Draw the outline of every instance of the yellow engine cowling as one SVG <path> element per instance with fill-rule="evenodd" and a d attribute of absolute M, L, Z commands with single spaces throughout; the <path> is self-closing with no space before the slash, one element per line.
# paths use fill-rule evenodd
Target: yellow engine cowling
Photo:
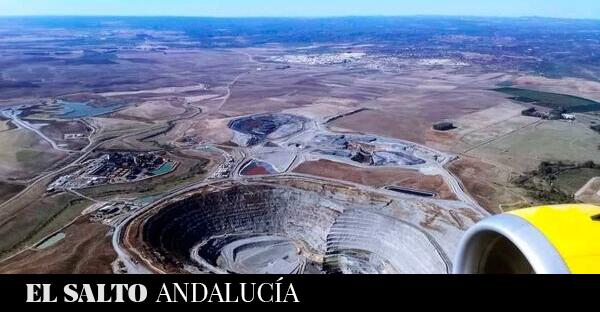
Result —
<path fill-rule="evenodd" d="M 481 221 L 468 230 L 462 240 L 454 266 L 454 274 L 494 274 L 513 273 L 564 274 L 572 273 L 579 274 L 600 274 L 600 206 L 577 204 L 570 205 L 545 206 L 523 209 L 490 217 Z"/>

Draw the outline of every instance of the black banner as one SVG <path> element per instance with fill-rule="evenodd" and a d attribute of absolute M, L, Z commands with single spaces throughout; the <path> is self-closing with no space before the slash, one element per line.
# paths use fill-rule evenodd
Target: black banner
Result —
<path fill-rule="evenodd" d="M 121 306 L 176 305 L 203 306 L 256 305 L 266 308 L 297 307 L 321 307 L 328 306 L 352 308 L 364 304 L 390 304 L 407 307 L 413 305 L 445 307 L 481 304 L 488 306 L 509 305 L 519 302 L 521 308 L 525 302 L 535 306 L 542 304 L 552 304 L 573 297 L 573 303 L 594 301 L 600 294 L 600 279 L 596 276 L 444 276 L 406 275 L 376 276 L 372 275 L 352 276 L 331 275 L 275 276 L 253 275 L 188 275 L 168 276 L 146 275 L 0 275 L 0 300 L 3 304 L 36 306 L 68 306 L 79 307 L 87 305 Z"/>

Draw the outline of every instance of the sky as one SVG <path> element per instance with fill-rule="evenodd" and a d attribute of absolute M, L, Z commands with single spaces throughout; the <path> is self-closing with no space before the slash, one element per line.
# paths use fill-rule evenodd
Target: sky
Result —
<path fill-rule="evenodd" d="M 143 16 L 200 16 L 223 17 L 264 17 L 268 16 L 279 17 L 312 17 L 335 16 L 389 15 L 450 15 L 473 16 L 506 16 L 510 17 L 529 16 L 600 19 L 600 0 L 303 0 L 297 1 L 287 0 L 144 0 L 0 0 L 0 15 L 98 15 Z"/>

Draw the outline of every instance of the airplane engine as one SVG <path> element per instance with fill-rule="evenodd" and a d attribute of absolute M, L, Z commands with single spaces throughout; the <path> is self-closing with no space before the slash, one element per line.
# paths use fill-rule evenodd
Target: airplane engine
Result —
<path fill-rule="evenodd" d="M 487 218 L 478 223 L 468 230 L 461 242 L 453 270 L 455 274 L 526 274 L 530 273 L 545 274 L 583 274 L 600 273 L 600 206 L 577 204 L 570 205 L 546 206 L 523 209 Z"/>

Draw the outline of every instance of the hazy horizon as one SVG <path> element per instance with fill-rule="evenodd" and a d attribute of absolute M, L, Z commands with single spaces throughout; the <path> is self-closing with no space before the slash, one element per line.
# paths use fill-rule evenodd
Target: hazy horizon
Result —
<path fill-rule="evenodd" d="M 184 0 L 176 0 L 167 2 L 158 0 L 134 0 L 128 1 L 106 0 L 102 1 L 94 0 L 86 1 L 60 0 L 37 1 L 33 0 L 3 0 L 0 4 L 0 16 L 64 16 L 169 17 L 245 18 L 323 18 L 346 17 L 379 17 L 432 16 L 471 17 L 524 18 L 529 17 L 571 19 L 600 19 L 600 2 L 592 0 L 580 0 L 568 1 L 564 0 L 544 1 L 537 0 L 529 1 L 507 0 L 502 2 L 484 3 L 474 0 L 424 0 L 417 3 L 402 1 L 383 0 L 375 5 L 363 0 L 346 1 L 334 0 L 324 3 L 314 0 L 290 3 L 283 3 L 273 0 L 258 0 L 254 1 L 230 0 L 221 1 L 217 4 Z"/>
<path fill-rule="evenodd" d="M 59 18 L 61 17 L 100 18 L 189 18 L 222 19 L 335 19 L 358 18 L 416 18 L 420 17 L 425 18 L 432 18 L 436 17 L 445 18 L 463 18 L 518 19 L 537 19 L 560 20 L 577 20 L 600 21 L 600 17 L 595 18 L 575 17 L 563 17 L 541 16 L 532 15 L 514 16 L 486 15 L 455 15 L 433 14 L 388 15 L 351 15 L 307 16 L 271 16 L 267 15 L 263 16 L 223 16 L 201 15 L 135 15 L 129 14 L 125 15 L 87 14 L 45 14 L 13 15 L 0 14 L 0 18 L 50 18 L 54 17 Z"/>

